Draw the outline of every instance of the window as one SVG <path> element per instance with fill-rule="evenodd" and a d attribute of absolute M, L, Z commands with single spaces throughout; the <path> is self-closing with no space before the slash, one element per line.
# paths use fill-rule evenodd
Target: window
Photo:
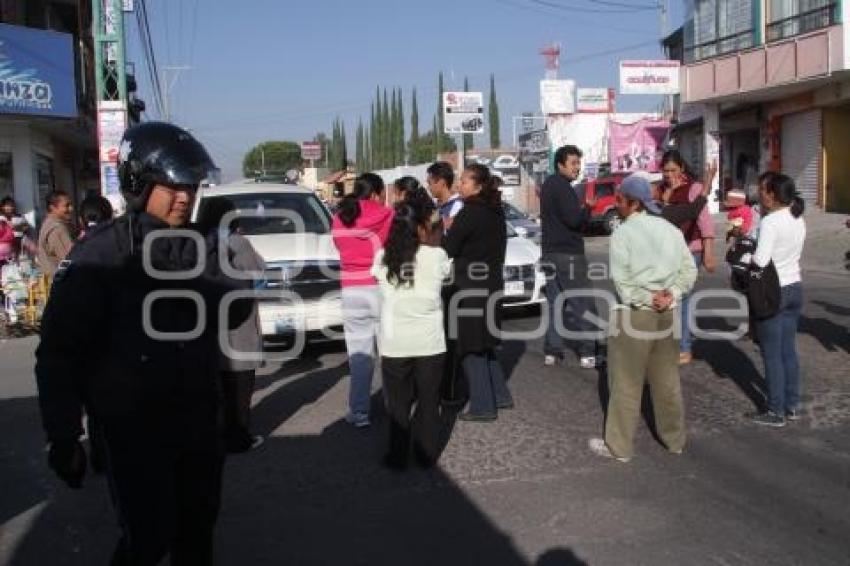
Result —
<path fill-rule="evenodd" d="M 317 198 L 310 194 L 286 193 L 243 193 L 241 194 L 223 195 L 231 201 L 237 210 L 244 215 L 238 220 L 241 231 L 246 235 L 297 234 L 299 226 L 291 216 L 275 216 L 273 211 L 282 210 L 294 215 L 302 220 L 305 233 L 326 234 L 330 231 L 330 218 L 325 208 Z M 270 211 L 269 215 L 265 216 L 265 211 Z"/>
<path fill-rule="evenodd" d="M 768 0 L 768 7 L 767 42 L 776 41 L 832 25 L 837 23 L 837 9 L 838 3 L 834 0 Z"/>
<path fill-rule="evenodd" d="M 752 47 L 754 43 L 754 33 L 752 0 L 695 0 L 691 23 L 686 27 L 685 42 L 685 58 L 687 62 L 708 58 Z"/>
<path fill-rule="evenodd" d="M 600 183 L 595 186 L 595 197 L 598 199 L 603 197 L 607 197 L 614 196 L 615 190 L 615 183 Z"/>
<path fill-rule="evenodd" d="M 13 195 L 14 190 L 13 177 L 13 169 L 12 154 L 9 152 L 0 152 L 0 198 Z"/>
<path fill-rule="evenodd" d="M 37 192 L 37 209 L 46 215 L 46 204 L 45 202 L 47 194 L 55 188 L 55 179 L 52 159 L 40 154 L 35 154 L 35 177 Z"/>

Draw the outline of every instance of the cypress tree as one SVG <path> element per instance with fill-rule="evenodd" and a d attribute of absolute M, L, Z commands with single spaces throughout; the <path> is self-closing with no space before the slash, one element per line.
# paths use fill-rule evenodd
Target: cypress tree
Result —
<path fill-rule="evenodd" d="M 341 125 L 341 133 L 340 135 L 341 139 L 340 156 L 339 156 L 341 167 L 340 165 L 341 170 L 345 170 L 347 168 L 348 160 L 347 146 L 346 137 L 345 126 L 344 121 Z"/>
<path fill-rule="evenodd" d="M 388 168 L 392 166 L 391 129 L 388 94 L 385 88 L 383 93 L 382 114 L 382 137 L 382 168 Z"/>
<path fill-rule="evenodd" d="M 499 109 L 496 96 L 494 76 L 495 75 L 491 74 L 490 81 L 489 117 L 490 145 L 492 149 L 496 149 L 500 147 L 500 132 Z"/>
<path fill-rule="evenodd" d="M 364 158 L 364 149 L 363 145 L 364 141 L 363 136 L 363 130 L 362 119 L 359 119 L 356 134 L 355 161 L 356 170 L 362 173 L 365 169 Z"/>
<path fill-rule="evenodd" d="M 401 89 L 399 86 L 398 93 L 398 112 L 397 123 L 396 144 L 399 161 L 399 165 L 404 165 L 406 160 L 405 157 L 405 140 L 404 121 L 403 94 Z"/>
<path fill-rule="evenodd" d="M 442 134 L 444 130 L 443 105 L 444 80 L 442 71 L 440 71 L 438 77 L 438 107 L 436 117 L 436 124 L 434 132 L 435 138 L 435 153 L 440 154 L 442 151 Z"/>
<path fill-rule="evenodd" d="M 375 108 L 375 104 L 373 100 L 370 110 L 370 124 L 368 137 L 369 141 L 369 149 L 367 153 L 369 166 L 370 170 L 374 168 L 376 163 L 375 160 L 375 149 L 377 145 L 376 132 L 377 134 L 377 126 Z"/>
<path fill-rule="evenodd" d="M 433 143 L 431 146 L 433 153 L 433 159 L 439 159 L 439 154 L 441 153 L 440 142 L 441 135 L 438 132 L 439 122 L 435 113 L 433 121 L 432 138 Z"/>
<path fill-rule="evenodd" d="M 372 166 L 371 143 L 370 141 L 371 137 L 371 130 L 367 130 L 364 135 L 364 167 L 365 171 L 371 171 L 373 167 Z"/>
<path fill-rule="evenodd" d="M 416 89 L 414 88 L 412 92 L 411 111 L 411 131 L 408 149 L 411 164 L 418 164 L 419 161 L 416 154 L 419 143 L 419 116 Z"/>
<path fill-rule="evenodd" d="M 397 93 L 395 88 L 392 89 L 392 100 L 390 110 L 390 154 L 391 162 L 390 167 L 395 167 L 398 163 L 397 132 L 398 106 Z"/>

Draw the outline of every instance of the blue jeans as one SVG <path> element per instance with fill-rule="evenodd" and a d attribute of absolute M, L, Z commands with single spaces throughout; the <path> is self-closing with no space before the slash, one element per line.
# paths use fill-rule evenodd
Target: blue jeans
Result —
<path fill-rule="evenodd" d="M 462 360 L 463 370 L 468 379 L 469 389 L 469 413 L 477 415 L 492 415 L 497 413 L 497 408 L 514 404 L 512 396 L 507 386 L 503 370 L 500 363 L 493 352 L 467 353 Z"/>
<path fill-rule="evenodd" d="M 692 349 L 693 340 L 690 327 L 688 320 L 690 310 L 689 299 L 689 295 L 683 295 L 680 302 L 681 303 L 682 327 L 680 342 L 680 352 L 684 352 L 691 353 Z M 698 270 L 702 262 L 703 255 L 702 252 L 693 252 L 692 255 Z"/>
<path fill-rule="evenodd" d="M 796 344 L 796 335 L 803 302 L 802 283 L 795 283 L 781 288 L 781 297 L 780 310 L 775 316 L 758 322 L 758 333 L 765 370 L 765 376 L 768 392 L 768 409 L 779 415 L 784 415 L 786 411 L 799 409 L 800 400 L 800 372 Z"/>
<path fill-rule="evenodd" d="M 571 296 L 564 301 L 561 312 L 555 312 L 557 298 L 561 293 L 574 292 L 590 293 L 593 288 L 588 276 L 588 265 L 586 256 L 560 253 L 547 253 L 542 260 L 549 270 L 544 290 L 547 298 L 547 308 L 549 312 L 549 321 L 544 342 L 544 354 L 557 356 L 563 360 L 565 353 L 565 339 L 558 331 L 555 321 L 560 321 L 566 330 L 583 334 L 587 337 L 577 341 L 577 352 L 580 357 L 596 356 L 596 341 L 592 336 L 597 330 L 594 324 L 585 317 L 585 315 L 597 315 L 594 297 L 585 295 Z"/>
<path fill-rule="evenodd" d="M 342 289 L 342 303 L 343 325 L 351 378 L 349 394 L 349 411 L 355 415 L 368 415 L 370 409 L 371 387 L 375 366 L 375 351 L 380 312 L 380 296 L 377 286 L 355 286 Z"/>

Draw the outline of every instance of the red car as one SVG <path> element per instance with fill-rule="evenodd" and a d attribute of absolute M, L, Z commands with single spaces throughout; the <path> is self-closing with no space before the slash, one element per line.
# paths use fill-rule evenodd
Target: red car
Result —
<path fill-rule="evenodd" d="M 628 173 L 613 173 L 608 176 L 594 179 L 589 179 L 575 185 L 575 190 L 584 203 L 591 203 L 595 197 L 596 203 L 592 208 L 588 228 L 589 232 L 601 232 L 609 236 L 620 222 L 615 205 L 615 193 L 616 189 Z"/>

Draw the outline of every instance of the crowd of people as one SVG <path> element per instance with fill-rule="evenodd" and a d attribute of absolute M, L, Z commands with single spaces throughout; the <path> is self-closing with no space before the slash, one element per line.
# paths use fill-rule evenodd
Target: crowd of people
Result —
<path fill-rule="evenodd" d="M 240 360 L 228 351 L 262 351 L 256 300 L 230 302 L 227 321 L 220 321 L 219 304 L 233 292 L 249 294 L 263 276 L 263 262 L 239 231 L 238 219 L 226 222 L 234 206 L 225 199 L 205 199 L 195 229 L 206 246 L 166 229 L 187 227 L 197 187 L 214 165 L 201 144 L 181 128 L 152 121 L 127 130 L 118 172 L 128 212 L 114 220 L 107 202 L 84 201 L 79 208 L 85 235 L 73 242 L 68 227 L 72 209 L 69 196 L 53 192 L 38 240 L 39 263 L 54 282 L 45 313 L 35 369 L 50 466 L 70 487 L 81 487 L 87 462 L 81 439 L 85 414 L 91 446 L 106 473 L 123 532 L 112 563 L 155 563 L 168 554 L 174 564 L 212 562 L 212 529 L 218 515 L 224 454 L 252 450 L 263 441 L 250 430 L 250 401 L 259 360 Z M 456 418 L 472 423 L 490 423 L 516 404 L 499 358 L 501 309 L 493 308 L 503 290 L 507 231 L 498 179 L 480 163 L 465 166 L 458 177 L 450 163 L 436 162 L 427 169 L 427 189 L 412 177 L 399 178 L 389 190 L 377 174 L 362 173 L 335 212 L 331 232 L 340 256 L 341 301 L 350 376 L 346 421 L 360 430 L 373 425 L 373 379 L 379 367 L 388 422 L 384 465 L 394 470 L 434 466 L 442 453 L 445 408 L 464 403 Z M 542 257 L 549 311 L 543 363 L 549 367 L 568 363 L 562 327 L 583 337 L 575 343 L 579 369 L 607 369 L 609 395 L 603 435 L 587 444 L 595 454 L 625 462 L 632 458 L 644 385 L 649 384 L 658 435 L 670 454 L 682 454 L 687 442 L 679 367 L 692 361 L 687 302 L 701 267 L 716 270 L 715 229 L 706 208 L 716 165 L 698 180 L 675 150 L 662 157 L 662 179 L 638 172 L 621 181 L 615 201 L 622 223 L 610 239 L 610 274 L 619 299 L 602 338 L 598 308 L 587 292 L 592 287 L 582 233 L 591 204 L 580 199 L 572 185 L 581 171 L 582 151 L 570 145 L 555 152 L 556 171 L 541 188 Z M 767 404 L 752 417 L 757 424 L 779 427 L 799 417 L 801 379 L 794 338 L 802 304 L 800 258 L 805 237 L 803 205 L 791 179 L 777 172 L 762 176 L 759 195 L 761 222 L 746 202 L 728 201 L 730 250 L 751 250 L 733 255 L 733 284 L 748 296 L 766 371 Z M 239 279 L 219 267 L 222 259 L 247 276 Z M 198 303 L 182 300 L 187 292 L 204 299 Z M 765 284 L 772 269 L 776 288 Z"/>

